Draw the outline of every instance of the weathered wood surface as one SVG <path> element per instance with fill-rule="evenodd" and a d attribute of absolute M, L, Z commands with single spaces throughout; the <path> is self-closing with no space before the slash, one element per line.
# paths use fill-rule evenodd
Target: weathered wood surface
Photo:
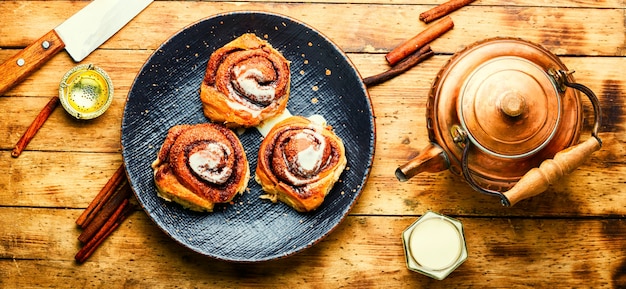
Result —
<path fill-rule="evenodd" d="M 164 40 L 191 23 L 215 14 L 243 10 L 271 11 L 293 17 L 319 30 L 344 49 L 363 77 L 386 70 L 384 54 L 426 27 L 416 19 L 419 13 L 443 1 L 433 1 L 417 4 L 407 0 L 312 1 L 307 3 L 271 0 L 250 2 L 157 1 L 85 60 L 103 67 L 115 83 L 115 99 L 110 109 L 100 118 L 86 122 L 75 121 L 59 107 L 18 159 L 10 158 L 11 149 L 49 98 L 55 94 L 61 76 L 75 64 L 64 51 L 0 99 L 0 288 L 80 287 L 135 288 L 210 287 L 373 287 L 448 288 L 459 287 L 626 287 L 626 76 L 626 3 L 622 0 L 596 1 L 478 1 L 452 14 L 456 27 L 432 44 L 437 55 L 404 74 L 369 90 L 376 116 L 376 153 L 370 178 L 349 218 L 321 243 L 297 255 L 285 259 L 259 264 L 232 264 L 201 257 L 177 245 L 161 232 L 142 211 L 137 211 L 104 244 L 88 262 L 80 266 L 72 261 L 79 246 L 74 221 L 121 163 L 120 130 L 122 112 L 130 85 L 143 63 Z M 604 110 L 601 136 L 605 144 L 583 166 L 539 196 L 521 202 L 512 208 L 502 208 L 497 200 L 475 192 L 448 172 L 418 176 L 406 183 L 399 183 L 392 174 L 396 167 L 419 152 L 428 143 L 424 113 L 427 94 L 434 76 L 454 52 L 476 41 L 496 36 L 519 37 L 541 44 L 557 54 L 570 69 L 576 70 L 575 78 L 596 92 Z M 442 282 L 406 270 L 400 237 L 401 231 L 429 209 L 459 218 L 464 224 L 470 258 Z M 0 6 L 0 63 L 86 5 L 86 1 L 1 1 Z M 586 115 L 592 113 L 586 103 Z"/>

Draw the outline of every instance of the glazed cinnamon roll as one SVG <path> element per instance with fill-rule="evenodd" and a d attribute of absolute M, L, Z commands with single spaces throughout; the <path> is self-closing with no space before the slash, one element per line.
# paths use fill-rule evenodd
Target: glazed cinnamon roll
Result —
<path fill-rule="evenodd" d="M 289 61 L 268 43 L 251 33 L 247 33 L 218 49 L 210 56 L 200 93 L 204 114 L 214 122 L 223 123 L 229 127 L 250 127 L 258 125 L 261 121 L 281 113 L 285 108 L 290 94 L 290 70 Z"/>
<path fill-rule="evenodd" d="M 309 119 L 299 116 L 292 116 L 275 125 L 261 143 L 259 151 L 255 178 L 267 194 L 260 197 L 269 199 L 274 202 L 281 201 L 300 212 L 309 212 L 318 208 L 339 178 L 347 163 L 343 142 L 332 130 L 330 126 L 313 123 Z"/>
<path fill-rule="evenodd" d="M 154 174 L 154 179 L 158 195 L 165 200 L 176 202 L 187 208 L 196 211 L 212 211 L 215 203 L 226 203 L 231 201 L 237 193 L 241 193 L 246 189 L 250 175 L 248 162 L 242 145 L 235 133 L 223 125 L 210 123 L 192 125 L 177 125 L 169 129 L 167 136 L 158 153 L 157 159 L 152 163 Z"/>

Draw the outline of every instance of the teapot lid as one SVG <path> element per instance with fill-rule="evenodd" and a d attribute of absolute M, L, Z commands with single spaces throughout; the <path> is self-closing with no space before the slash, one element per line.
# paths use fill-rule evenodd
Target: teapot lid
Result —
<path fill-rule="evenodd" d="M 467 75 L 462 84 L 459 94 L 457 108 L 461 125 L 467 130 L 467 135 L 473 143 L 484 151 L 500 157 L 523 157 L 531 155 L 545 147 L 553 137 L 560 120 L 561 110 L 560 96 L 555 85 L 545 71 L 540 67 L 527 59 L 516 56 L 496 56 L 479 65 Z"/>

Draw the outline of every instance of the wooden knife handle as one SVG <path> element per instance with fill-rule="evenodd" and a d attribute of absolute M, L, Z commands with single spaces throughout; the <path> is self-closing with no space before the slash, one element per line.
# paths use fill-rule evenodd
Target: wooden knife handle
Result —
<path fill-rule="evenodd" d="M 570 173 L 578 167 L 589 158 L 591 154 L 601 148 L 601 143 L 597 138 L 592 137 L 587 140 L 557 153 L 554 158 L 543 161 L 539 167 L 530 170 L 508 191 L 504 193 L 512 206 L 519 201 L 536 195 L 543 192 L 552 184 L 557 181 L 561 177 Z"/>
<path fill-rule="evenodd" d="M 52 30 L 0 65 L 0 97 L 11 88 L 25 79 L 29 75 L 41 67 L 48 60 L 65 47 L 65 45 L 54 30 Z"/>

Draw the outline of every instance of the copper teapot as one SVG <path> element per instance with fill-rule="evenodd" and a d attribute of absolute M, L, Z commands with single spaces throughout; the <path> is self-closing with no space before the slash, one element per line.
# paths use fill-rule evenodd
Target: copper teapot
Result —
<path fill-rule="evenodd" d="M 463 178 L 476 191 L 500 197 L 503 206 L 512 206 L 519 201 L 544 192 L 550 184 L 577 168 L 594 152 L 601 148 L 602 143 L 598 135 L 601 118 L 599 101 L 593 92 L 583 85 L 575 83 L 572 75 L 558 57 L 540 45 L 516 38 L 492 38 L 475 43 L 456 53 L 442 68 L 433 82 L 427 104 L 427 126 L 430 143 L 419 155 L 396 170 L 396 177 L 402 182 L 422 172 L 439 172 L 447 169 Z M 579 91 L 585 94 L 591 102 L 594 112 L 594 124 L 590 138 L 579 143 L 583 122 L 583 107 L 579 95 Z"/>

